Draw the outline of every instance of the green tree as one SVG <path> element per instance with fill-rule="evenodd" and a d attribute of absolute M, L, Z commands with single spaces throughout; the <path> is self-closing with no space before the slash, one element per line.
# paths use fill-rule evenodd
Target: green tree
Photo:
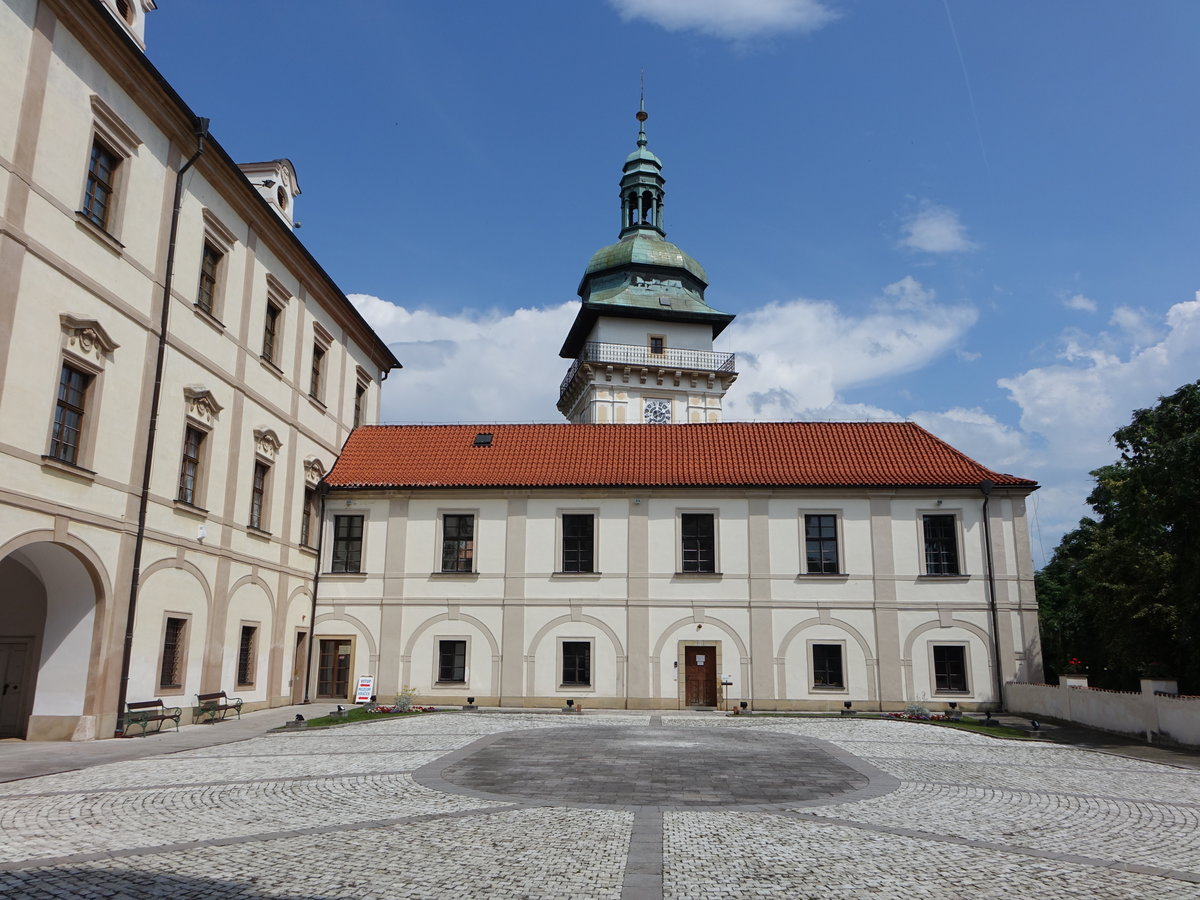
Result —
<path fill-rule="evenodd" d="M 1134 688 L 1137 676 L 1149 672 L 1179 676 L 1184 691 L 1200 689 L 1200 656 L 1196 652 L 1200 629 L 1200 381 L 1182 387 L 1152 408 L 1135 411 L 1129 424 L 1113 434 L 1121 459 L 1091 473 L 1097 482 L 1087 501 L 1096 514 L 1064 537 L 1037 580 L 1048 671 L 1061 674 L 1069 658 L 1076 657 L 1085 661 L 1096 685 L 1117 688 Z"/>

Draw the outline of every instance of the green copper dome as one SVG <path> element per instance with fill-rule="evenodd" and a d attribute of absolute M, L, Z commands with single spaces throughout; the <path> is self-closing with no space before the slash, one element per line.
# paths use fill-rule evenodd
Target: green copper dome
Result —
<path fill-rule="evenodd" d="M 584 274 L 584 279 L 593 274 L 632 264 L 637 264 L 684 269 L 707 286 L 707 276 L 703 267 L 692 257 L 658 234 L 648 230 L 641 230 L 626 236 L 619 241 L 598 250 L 592 257 Z"/>

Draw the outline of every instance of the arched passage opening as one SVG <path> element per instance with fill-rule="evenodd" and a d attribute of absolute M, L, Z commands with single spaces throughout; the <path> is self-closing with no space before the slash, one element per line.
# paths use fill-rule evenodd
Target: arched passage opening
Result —
<path fill-rule="evenodd" d="M 96 735 L 95 722 L 88 705 L 93 679 L 94 648 L 101 596 L 97 577 L 72 548 L 49 540 L 21 544 L 0 558 L 0 584 L 4 584 L 0 612 L 0 736 L 43 740 L 92 738 Z"/>

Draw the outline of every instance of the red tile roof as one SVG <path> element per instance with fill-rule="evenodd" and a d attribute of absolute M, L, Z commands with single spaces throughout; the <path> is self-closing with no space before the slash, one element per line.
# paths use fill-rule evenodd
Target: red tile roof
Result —
<path fill-rule="evenodd" d="M 354 431 L 325 481 L 334 488 L 704 487 L 799 486 L 910 487 L 974 487 L 987 478 L 998 486 L 1036 488 L 1035 481 L 990 471 L 912 422 L 884 423 L 785 422 L 664 425 L 600 425 L 550 424 L 525 425 L 365 426 Z M 491 446 L 474 446 L 477 434 L 492 434 Z"/>

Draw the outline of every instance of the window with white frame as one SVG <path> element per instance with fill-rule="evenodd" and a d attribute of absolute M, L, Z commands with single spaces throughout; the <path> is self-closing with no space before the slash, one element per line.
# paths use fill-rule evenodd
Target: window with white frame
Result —
<path fill-rule="evenodd" d="M 932 665 L 935 693 L 968 693 L 968 686 L 966 645 L 962 644 L 932 644 L 931 649 Z"/>
<path fill-rule="evenodd" d="M 442 518 L 441 573 L 470 573 L 474 571 L 475 531 L 475 516 L 471 513 L 443 513 Z"/>
<path fill-rule="evenodd" d="M 561 536 L 562 540 L 561 573 L 593 573 L 595 569 L 595 535 L 596 515 L 591 512 L 564 512 L 561 516 Z"/>
<path fill-rule="evenodd" d="M 565 688 L 591 687 L 593 675 L 592 670 L 592 641 L 564 639 L 560 641 L 561 686 Z"/>
<path fill-rule="evenodd" d="M 118 248 L 122 246 L 115 239 L 119 231 L 122 195 L 125 190 L 130 158 L 136 155 L 141 140 L 99 96 L 92 95 L 93 128 L 88 153 L 81 206 L 78 212 L 78 220 L 99 230 L 108 242 Z"/>
<path fill-rule="evenodd" d="M 219 221 L 211 211 L 204 209 L 202 213 L 204 227 L 204 236 L 201 252 L 201 261 L 195 305 L 197 311 L 203 313 L 211 319 L 217 319 L 223 312 L 223 296 L 228 257 L 235 245 L 236 238 L 232 231 Z"/>
<path fill-rule="evenodd" d="M 959 575 L 962 571 L 959 558 L 957 517 L 953 514 L 924 514 L 922 518 L 922 527 L 924 551 L 924 570 L 926 575 Z"/>
<path fill-rule="evenodd" d="M 330 572 L 342 574 L 358 573 L 362 571 L 363 529 L 364 516 L 360 514 L 334 515 L 331 566 Z"/>
<path fill-rule="evenodd" d="M 679 518 L 680 540 L 680 573 L 716 574 L 716 515 L 711 512 L 681 512 Z"/>
<path fill-rule="evenodd" d="M 196 425 L 188 424 L 185 429 L 181 460 L 177 498 L 180 502 L 199 507 L 204 447 L 207 433 Z"/>
<path fill-rule="evenodd" d="M 840 574 L 839 551 L 838 516 L 834 513 L 807 513 L 803 515 L 805 544 L 805 574 Z"/>
<path fill-rule="evenodd" d="M 845 685 L 844 662 L 844 645 L 840 643 L 822 643 L 814 642 L 809 645 L 811 649 L 812 681 L 813 687 L 819 689 L 843 689 Z"/>

